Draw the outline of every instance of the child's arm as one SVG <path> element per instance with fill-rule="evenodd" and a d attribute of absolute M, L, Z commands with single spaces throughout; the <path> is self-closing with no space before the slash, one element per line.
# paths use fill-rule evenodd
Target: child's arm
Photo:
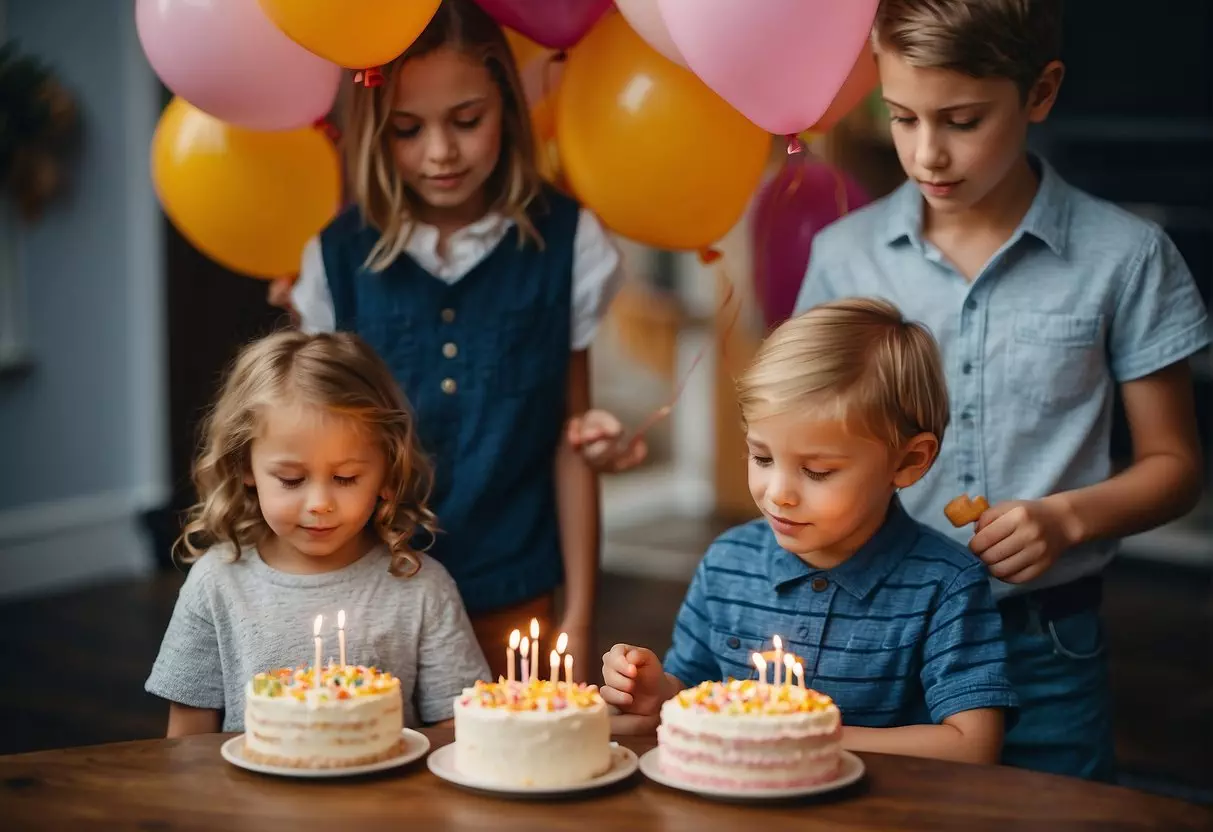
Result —
<path fill-rule="evenodd" d="M 942 724 L 901 726 L 889 728 L 874 728 L 843 726 L 843 744 L 848 750 L 922 757 L 962 762 L 995 764 L 999 763 L 1004 731 L 1004 716 L 1000 709 L 985 708 L 957 713 L 945 719 Z"/>
<path fill-rule="evenodd" d="M 197 734 L 212 733 L 219 732 L 221 725 L 221 712 L 215 709 L 197 708 L 171 701 L 170 706 L 166 738 L 173 738 Z"/>
<path fill-rule="evenodd" d="M 581 456 L 563 437 L 557 449 L 555 476 L 561 548 L 565 577 L 564 613 L 559 629 L 569 635 L 567 652 L 580 662 L 574 666 L 576 679 L 585 679 L 594 654 L 592 638 L 600 551 L 599 546 L 600 510 L 597 478 Z M 571 352 L 568 375 L 567 416 L 580 414 L 588 409 L 590 400 L 588 350 Z"/>

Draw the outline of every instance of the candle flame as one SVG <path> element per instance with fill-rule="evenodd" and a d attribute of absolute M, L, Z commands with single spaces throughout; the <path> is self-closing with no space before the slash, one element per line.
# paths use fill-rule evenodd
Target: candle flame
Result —
<path fill-rule="evenodd" d="M 791 653 L 786 653 L 783 658 L 783 663 L 786 669 L 791 671 L 796 663 L 797 663 L 794 657 Z"/>
<path fill-rule="evenodd" d="M 346 615 L 344 610 L 339 610 L 337 617 L 338 628 L 343 629 L 345 625 Z"/>
<path fill-rule="evenodd" d="M 562 632 L 559 635 L 555 652 L 563 655 L 567 647 L 568 641 L 567 633 Z"/>
<path fill-rule="evenodd" d="M 514 629 L 509 636 L 509 645 L 510 649 L 516 649 L 519 647 L 520 633 L 519 629 Z"/>
<path fill-rule="evenodd" d="M 567 673 L 571 675 L 571 672 L 573 664 L 573 658 L 571 654 L 566 654 L 564 657 L 564 662 L 565 668 Z"/>
<path fill-rule="evenodd" d="M 774 634 L 773 639 L 773 643 L 776 650 L 782 650 L 782 642 L 780 636 Z"/>
<path fill-rule="evenodd" d="M 754 652 L 752 655 L 752 660 L 758 670 L 759 670 L 760 674 L 765 671 L 766 661 L 764 657 L 759 652 Z"/>
<path fill-rule="evenodd" d="M 797 677 L 803 677 L 804 670 L 802 662 L 795 662 L 794 667 L 794 672 Z"/>
<path fill-rule="evenodd" d="M 524 659 L 526 658 L 529 652 L 530 640 L 524 636 L 521 640 L 521 645 L 520 649 Z"/>
<path fill-rule="evenodd" d="M 539 624 L 536 618 L 532 618 L 530 625 L 530 636 L 532 641 L 538 640 L 539 635 Z"/>
<path fill-rule="evenodd" d="M 317 615 L 314 622 L 314 636 L 317 637 L 319 636 L 322 628 L 323 620 L 323 615 Z"/>
<path fill-rule="evenodd" d="M 559 666 L 559 655 L 555 649 L 550 652 L 550 663 L 555 666 Z"/>

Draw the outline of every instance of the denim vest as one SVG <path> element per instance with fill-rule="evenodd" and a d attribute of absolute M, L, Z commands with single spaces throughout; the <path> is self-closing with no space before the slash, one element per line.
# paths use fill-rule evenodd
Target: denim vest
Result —
<path fill-rule="evenodd" d="M 580 210 L 573 201 L 549 189 L 531 217 L 544 242 L 542 249 L 530 240 L 520 247 L 516 225 L 483 261 L 452 286 L 433 276 L 405 254 L 378 275 L 362 266 L 379 235 L 354 208 L 345 212 L 321 233 L 321 246 L 338 329 L 358 333 L 386 361 L 415 411 L 420 439 L 437 472 L 431 503 L 441 529 L 429 550 L 450 572 L 471 615 L 519 603 L 552 590 L 563 578 L 553 467 L 566 416 L 566 393 L 570 346 L 571 291 L 574 241 Z"/>

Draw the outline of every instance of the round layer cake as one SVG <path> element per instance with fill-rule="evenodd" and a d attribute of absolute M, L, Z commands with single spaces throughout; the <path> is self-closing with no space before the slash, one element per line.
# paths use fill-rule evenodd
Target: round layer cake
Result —
<path fill-rule="evenodd" d="M 285 668 L 255 675 L 246 687 L 244 757 L 262 764 L 298 768 L 337 768 L 373 763 L 393 757 L 403 752 L 403 706 L 399 680 L 391 674 L 363 666 L 338 666 L 330 664 L 322 673 L 319 688 L 310 668 Z"/>
<path fill-rule="evenodd" d="M 799 788 L 831 781 L 837 777 L 840 765 L 842 725 L 840 711 L 829 697 L 815 691 L 788 685 L 776 686 L 751 680 L 706 683 L 682 691 L 662 705 L 658 735 L 660 767 L 668 775 L 693 785 L 742 791 Z"/>
<path fill-rule="evenodd" d="M 553 787 L 583 783 L 607 771 L 611 765 L 610 731 L 608 710 L 595 686 L 533 681 L 525 685 L 515 682 L 477 683 L 456 698 L 454 710 L 455 742 L 455 767 L 463 774 L 488 784 L 528 787 Z"/>

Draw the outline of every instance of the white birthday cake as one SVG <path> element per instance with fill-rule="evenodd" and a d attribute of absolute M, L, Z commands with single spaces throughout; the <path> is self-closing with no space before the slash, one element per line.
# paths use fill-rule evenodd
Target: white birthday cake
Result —
<path fill-rule="evenodd" d="M 244 716 L 245 728 L 243 756 L 255 763 L 295 768 L 338 768 L 372 763 L 394 757 L 403 751 L 403 707 L 399 679 L 388 673 L 362 666 L 339 666 L 330 664 L 322 673 L 318 687 L 313 670 L 285 668 L 255 675 L 247 685 Z"/>
<path fill-rule="evenodd" d="M 831 781 L 839 775 L 842 727 L 840 710 L 827 695 L 792 685 L 772 685 L 752 680 L 729 680 L 725 682 L 707 682 L 682 691 L 662 705 L 658 736 L 660 765 L 663 773 L 692 785 L 738 790 L 758 790 L 800 788 Z"/>
<path fill-rule="evenodd" d="M 583 783 L 607 771 L 612 766 L 608 710 L 595 686 L 534 680 L 526 684 L 512 681 L 478 682 L 455 699 L 454 715 L 455 737 L 455 767 L 463 774 L 487 784 L 528 787 L 552 787 Z"/>

